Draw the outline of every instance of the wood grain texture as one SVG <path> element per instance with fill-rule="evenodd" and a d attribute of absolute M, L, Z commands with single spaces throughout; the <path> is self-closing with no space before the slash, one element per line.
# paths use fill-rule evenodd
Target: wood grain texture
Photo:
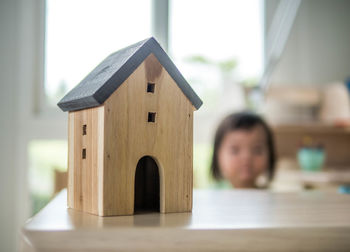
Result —
<path fill-rule="evenodd" d="M 160 212 L 164 213 L 192 211 L 193 166 L 193 115 L 194 107 L 168 73 L 152 53 L 145 60 L 134 72 L 109 98 L 102 106 L 69 113 L 69 159 L 68 206 L 75 209 L 102 216 L 121 215 L 132 215 L 134 211 L 134 188 L 136 168 L 140 159 L 145 156 L 151 156 L 158 166 L 160 189 Z M 147 83 L 155 84 L 154 92 L 147 92 Z M 147 116 L 150 112 L 155 114 L 155 122 L 149 122 Z M 82 156 L 83 148 L 86 153 L 86 160 Z M 87 134 L 83 134 L 84 124 L 86 128 Z"/>
<path fill-rule="evenodd" d="M 194 191 L 193 212 L 187 213 L 161 214 L 157 213 L 129 216 L 121 216 L 105 218 L 65 208 L 66 196 L 65 192 L 60 193 L 51 203 L 24 225 L 21 233 L 22 251 L 71 251 L 75 252 L 88 251 L 224 251 L 349 251 L 350 245 L 350 196 L 324 192 L 284 193 L 271 193 L 266 191 L 250 190 L 224 190 L 222 191 Z"/>
<path fill-rule="evenodd" d="M 104 139 L 103 135 L 104 129 L 104 107 L 102 106 L 73 112 L 69 112 L 68 149 L 68 206 L 72 208 L 94 214 L 102 215 L 103 201 L 102 193 L 103 177 L 103 165 Z M 82 159 L 82 150 L 86 149 L 86 159 Z M 86 125 L 87 134 L 83 136 L 83 125 Z"/>
<path fill-rule="evenodd" d="M 65 96 L 57 105 L 63 110 L 69 111 L 68 206 L 78 210 L 103 216 L 120 215 L 130 215 L 134 213 L 134 192 L 135 170 L 140 159 L 147 156 L 153 159 L 157 165 L 159 174 L 159 184 L 160 212 L 164 213 L 192 211 L 192 176 L 193 169 L 192 165 L 193 123 L 193 111 L 201 106 L 202 102 L 161 47 L 157 41 L 152 37 L 120 50 L 108 57 L 102 62 L 80 83 Z M 148 92 L 148 83 L 152 83 L 152 91 Z"/>
<path fill-rule="evenodd" d="M 152 53 L 105 103 L 105 123 L 104 190 L 104 215 L 129 215 L 134 213 L 134 191 L 135 171 L 138 161 L 144 156 L 151 156 L 158 165 L 160 180 L 160 209 L 161 213 L 192 211 L 192 182 L 193 162 L 192 158 L 193 146 L 193 106 L 164 68 L 160 64 Z M 147 93 L 147 82 L 155 83 L 154 93 Z M 148 112 L 156 112 L 155 122 L 148 122 Z"/>

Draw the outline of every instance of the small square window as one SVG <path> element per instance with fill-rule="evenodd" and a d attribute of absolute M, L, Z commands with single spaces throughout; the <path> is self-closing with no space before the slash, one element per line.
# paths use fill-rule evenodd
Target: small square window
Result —
<path fill-rule="evenodd" d="M 154 112 L 149 112 L 148 115 L 148 122 L 155 122 L 156 113 Z"/>
<path fill-rule="evenodd" d="M 86 159 L 86 148 L 83 148 L 82 151 L 82 159 Z"/>
<path fill-rule="evenodd" d="M 84 124 L 82 129 L 83 131 L 83 135 L 86 135 L 87 133 L 87 126 L 88 125 Z"/>
<path fill-rule="evenodd" d="M 147 92 L 150 93 L 154 93 L 155 87 L 155 83 L 147 83 Z"/>

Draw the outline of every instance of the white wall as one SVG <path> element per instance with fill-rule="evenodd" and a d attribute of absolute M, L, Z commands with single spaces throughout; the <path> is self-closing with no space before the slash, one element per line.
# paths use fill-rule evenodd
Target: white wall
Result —
<path fill-rule="evenodd" d="M 0 126 L 0 203 L 0 252 L 10 252 L 18 250 L 18 245 L 20 229 L 30 214 L 27 170 L 28 166 L 28 144 L 30 140 L 44 138 L 64 138 L 66 134 L 66 116 L 57 117 L 52 114 L 40 113 L 40 103 L 42 94 L 44 30 L 43 26 L 44 14 L 44 0 L 0 0 Z"/>
<path fill-rule="evenodd" d="M 19 5 L 17 0 L 2 0 L 0 3 L 0 68 L 0 116 L 1 120 L 0 141 L 0 205 L 0 251 L 8 252 L 15 251 L 16 235 L 16 190 L 17 186 L 16 171 L 16 157 L 15 152 L 17 140 L 17 125 L 18 97 L 17 93 L 18 79 L 18 59 L 19 18 Z"/>
<path fill-rule="evenodd" d="M 350 1 L 346 0 L 303 0 L 300 6 L 297 16 L 284 52 L 272 76 L 271 81 L 272 85 L 291 84 L 299 85 L 308 84 L 326 84 L 335 81 L 342 81 L 350 76 Z M 279 1 L 280 0 L 266 0 L 265 9 L 267 29 L 271 21 L 273 13 Z"/>

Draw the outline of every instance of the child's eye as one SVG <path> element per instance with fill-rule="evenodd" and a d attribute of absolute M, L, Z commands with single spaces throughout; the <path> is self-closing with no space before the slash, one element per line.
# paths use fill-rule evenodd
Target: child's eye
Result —
<path fill-rule="evenodd" d="M 230 149 L 230 153 L 233 154 L 238 154 L 239 152 L 239 148 L 235 146 L 232 146 Z"/>
<path fill-rule="evenodd" d="M 264 152 L 264 148 L 260 146 L 258 147 L 254 147 L 252 151 L 254 155 L 262 155 Z"/>

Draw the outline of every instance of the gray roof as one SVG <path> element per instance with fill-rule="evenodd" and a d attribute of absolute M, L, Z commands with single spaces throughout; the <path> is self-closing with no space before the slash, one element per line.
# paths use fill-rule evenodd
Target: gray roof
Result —
<path fill-rule="evenodd" d="M 202 101 L 187 82 L 166 53 L 155 39 L 151 37 L 113 53 L 104 60 L 91 72 L 74 88 L 63 97 L 57 105 L 64 111 L 72 111 L 99 106 L 105 102 L 108 98 L 133 72 L 145 59 L 149 54 L 153 53 L 177 84 L 184 94 L 197 110 L 202 105 Z"/>

